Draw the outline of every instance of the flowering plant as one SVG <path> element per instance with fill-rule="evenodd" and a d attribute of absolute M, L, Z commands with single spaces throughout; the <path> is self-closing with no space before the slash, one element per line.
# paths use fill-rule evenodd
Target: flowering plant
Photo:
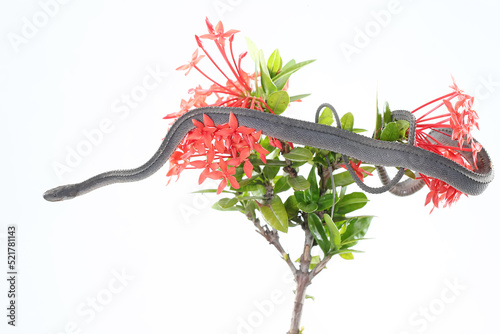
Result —
<path fill-rule="evenodd" d="M 306 289 L 314 277 L 322 271 L 330 259 L 336 255 L 348 260 L 357 252 L 353 247 L 363 240 L 374 216 L 351 214 L 367 205 L 368 199 L 364 192 L 346 190 L 355 181 L 351 173 L 342 169 L 352 168 L 359 179 L 370 176 L 376 167 L 351 158 L 347 167 L 340 154 L 312 147 L 295 147 L 293 143 L 263 135 L 261 130 L 240 126 L 237 118 L 232 112 L 227 123 L 216 125 L 206 114 L 201 122 L 193 119 L 195 128 L 184 139 L 169 159 L 168 178 L 177 177 L 186 169 L 200 169 L 199 184 L 207 179 L 220 180 L 217 189 L 206 189 L 199 192 L 224 193 L 227 197 L 219 199 L 212 207 L 222 211 L 239 211 L 252 221 L 260 234 L 276 248 L 293 273 L 297 286 L 289 334 L 301 333 L 300 322 Z M 248 50 L 235 57 L 233 43 L 237 30 L 226 30 L 220 21 L 215 27 L 206 19 L 208 33 L 196 37 L 197 47 L 189 62 L 177 68 L 188 74 L 194 69 L 209 81 L 209 88 L 198 87 L 189 90 L 191 97 L 181 101 L 180 111 L 166 115 L 165 119 L 174 120 L 193 109 L 201 107 L 218 106 L 246 108 L 279 115 L 285 112 L 292 102 L 298 102 L 309 94 L 290 96 L 288 90 L 291 75 L 314 60 L 297 62 L 293 59 L 284 64 L 277 48 L 267 59 L 251 40 L 247 39 Z M 471 170 L 477 167 L 477 155 L 481 148 L 471 135 L 473 128 L 478 128 L 478 115 L 473 109 L 474 98 L 460 90 L 453 79 L 452 91 L 414 109 L 412 113 L 417 115 L 415 146 L 446 157 Z M 407 142 L 409 123 L 403 120 L 393 121 L 388 103 L 380 111 L 377 103 L 375 131 L 372 136 L 378 140 Z M 463 193 L 437 178 L 407 171 L 408 176 L 425 184 L 429 189 L 425 205 L 432 203 L 432 210 L 442 204 L 448 206 L 457 201 Z M 305 242 L 301 256 L 295 262 L 279 242 L 281 234 L 298 225 L 305 233 Z M 342 129 L 356 133 L 366 131 L 354 127 L 354 115 L 347 112 L 340 120 Z M 215 81 L 199 65 L 206 56 L 222 78 Z M 326 107 L 316 121 L 322 124 L 333 125 L 334 111 Z M 458 146 L 451 146 L 441 142 L 434 133 L 446 134 L 443 129 L 449 129 Z M 256 68 L 250 73 L 242 69 L 242 60 L 249 54 Z M 219 65 L 215 60 L 215 55 L 208 51 L 205 42 L 212 42 L 223 62 Z M 472 162 L 464 157 L 464 152 L 473 156 Z"/>

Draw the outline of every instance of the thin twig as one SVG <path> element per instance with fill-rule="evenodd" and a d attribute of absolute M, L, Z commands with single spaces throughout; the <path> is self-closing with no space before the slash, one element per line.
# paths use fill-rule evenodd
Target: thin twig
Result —
<path fill-rule="evenodd" d="M 296 280 L 297 274 L 297 269 L 294 264 L 291 260 L 289 254 L 285 252 L 285 251 L 280 243 L 278 233 L 275 229 L 271 230 L 266 226 L 262 226 L 259 219 L 253 216 L 251 219 L 257 229 L 257 233 L 261 235 L 272 245 L 276 248 L 288 265 L 293 274 Z"/>

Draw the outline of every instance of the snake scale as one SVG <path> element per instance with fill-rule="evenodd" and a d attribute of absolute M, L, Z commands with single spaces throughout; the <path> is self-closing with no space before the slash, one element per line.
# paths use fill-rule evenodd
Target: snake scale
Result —
<path fill-rule="evenodd" d="M 228 123 L 230 112 L 234 113 L 240 125 L 260 130 L 266 135 L 297 144 L 318 148 L 342 154 L 346 166 L 350 167 L 346 159 L 350 157 L 375 166 L 399 167 L 400 171 L 391 182 L 386 176 L 383 180 L 384 186 L 379 188 L 369 188 L 355 178 L 356 182 L 368 192 L 378 193 L 391 189 L 397 189 L 398 183 L 404 173 L 404 168 L 444 181 L 465 194 L 478 195 L 482 193 L 493 179 L 494 175 L 491 161 L 485 149 L 477 153 L 477 169 L 470 170 L 449 159 L 429 151 L 414 146 L 416 120 L 412 114 L 406 111 L 392 111 L 393 120 L 404 119 L 410 123 L 410 133 L 408 137 L 408 144 L 377 140 L 336 127 L 279 116 L 249 109 L 230 107 L 203 107 L 189 111 L 178 118 L 170 128 L 158 149 L 150 159 L 141 166 L 134 169 L 111 171 L 99 174 L 80 183 L 64 185 L 46 191 L 43 196 L 48 201 L 58 201 L 70 199 L 87 193 L 98 188 L 115 183 L 138 181 L 150 176 L 159 170 L 167 161 L 190 130 L 194 129 L 193 118 L 203 123 L 203 114 L 209 116 L 215 124 Z M 434 134 L 449 145 L 458 146 L 446 133 L 447 129 L 441 129 Z M 472 154 L 460 151 L 467 160 L 472 161 Z M 334 110 L 329 104 L 322 104 L 318 110 L 328 107 Z M 339 125 L 338 116 L 334 113 Z"/>

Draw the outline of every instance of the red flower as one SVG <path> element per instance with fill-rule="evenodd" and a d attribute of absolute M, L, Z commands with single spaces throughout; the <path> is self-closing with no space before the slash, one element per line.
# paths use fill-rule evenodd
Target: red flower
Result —
<path fill-rule="evenodd" d="M 197 48 L 193 54 L 192 53 L 192 58 L 190 62 L 188 64 L 180 66 L 175 70 L 187 70 L 185 74 L 185 75 L 189 74 L 189 73 L 193 67 L 196 67 L 197 63 L 205 56 L 203 55 L 198 56 L 198 50 Z"/>
<path fill-rule="evenodd" d="M 422 148 L 446 157 L 467 168 L 472 169 L 476 166 L 477 153 L 482 149 L 481 145 L 473 140 L 472 132 L 474 127 L 479 129 L 477 112 L 472 109 L 474 98 L 464 93 L 457 85 L 452 77 L 453 84 L 450 86 L 453 90 L 453 92 L 435 99 L 419 107 L 411 112 L 414 113 L 434 104 L 436 105 L 421 116 L 417 118 L 417 128 L 415 145 Z M 455 203 L 460 197 L 462 193 L 444 182 L 437 179 L 422 175 L 422 178 L 431 191 L 427 196 L 425 204 L 433 203 L 433 209 L 439 207 L 439 203 L 444 203 L 445 207 Z M 443 144 L 430 135 L 428 131 L 440 128 L 449 128 L 452 132 L 450 138 L 458 142 L 458 147 L 451 147 Z M 473 157 L 474 167 L 469 163 L 460 152 L 471 152 Z M 436 113 L 437 115 L 429 116 Z"/>
<path fill-rule="evenodd" d="M 354 170 L 361 181 L 364 181 L 364 174 L 371 176 L 374 175 L 366 171 L 362 168 L 360 166 L 362 162 L 360 161 L 357 162 L 359 163 L 354 163 L 353 161 L 349 161 L 349 163 Z M 345 165 L 346 164 L 343 164 L 339 166 L 347 169 Z"/>
<path fill-rule="evenodd" d="M 212 25 L 209 21 L 207 17 L 206 19 L 206 23 L 209 31 L 209 34 L 201 35 L 200 37 L 205 39 L 216 40 L 222 46 L 224 46 L 226 37 L 227 38 L 231 38 L 235 33 L 239 32 L 238 30 L 234 30 L 232 29 L 224 33 L 224 29 L 223 25 L 221 21 L 219 21 L 214 30 Z"/>
<path fill-rule="evenodd" d="M 236 168 L 231 166 L 229 169 L 227 163 L 220 157 L 219 163 L 220 171 L 214 171 L 208 174 L 208 177 L 212 179 L 223 179 L 219 185 L 217 190 L 217 194 L 220 194 L 227 185 L 228 181 L 234 189 L 239 189 L 239 184 L 234 176 Z"/>

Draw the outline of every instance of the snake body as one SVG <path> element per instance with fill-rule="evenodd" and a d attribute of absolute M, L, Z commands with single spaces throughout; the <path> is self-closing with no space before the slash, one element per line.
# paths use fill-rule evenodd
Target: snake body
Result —
<path fill-rule="evenodd" d="M 413 145 L 414 131 L 409 135 L 409 144 L 377 140 L 339 128 L 285 117 L 248 109 L 229 107 L 204 107 L 189 111 L 178 118 L 168 131 L 159 148 L 147 162 L 138 168 L 126 170 L 115 170 L 99 174 L 80 183 L 64 185 L 46 191 L 43 196 L 47 201 L 59 201 L 73 198 L 110 184 L 125 182 L 139 181 L 152 175 L 164 165 L 190 130 L 194 129 L 193 118 L 203 123 L 203 114 L 209 116 L 216 125 L 228 122 L 230 112 L 233 112 L 241 126 L 262 130 L 263 134 L 301 145 L 305 145 L 339 153 L 376 166 L 400 167 L 400 179 L 404 168 L 436 178 L 440 179 L 466 194 L 475 195 L 481 194 L 493 179 L 494 175 L 490 158 L 484 148 L 477 154 L 477 170 L 470 170 L 444 157 Z M 416 121 L 412 114 L 406 111 L 393 111 L 393 119 L 407 119 L 410 123 L 410 131 L 415 128 Z M 380 188 L 371 188 L 378 192 L 385 191 L 395 186 L 398 181 L 393 179 L 392 183 Z M 330 105 L 323 104 L 320 108 Z"/>

